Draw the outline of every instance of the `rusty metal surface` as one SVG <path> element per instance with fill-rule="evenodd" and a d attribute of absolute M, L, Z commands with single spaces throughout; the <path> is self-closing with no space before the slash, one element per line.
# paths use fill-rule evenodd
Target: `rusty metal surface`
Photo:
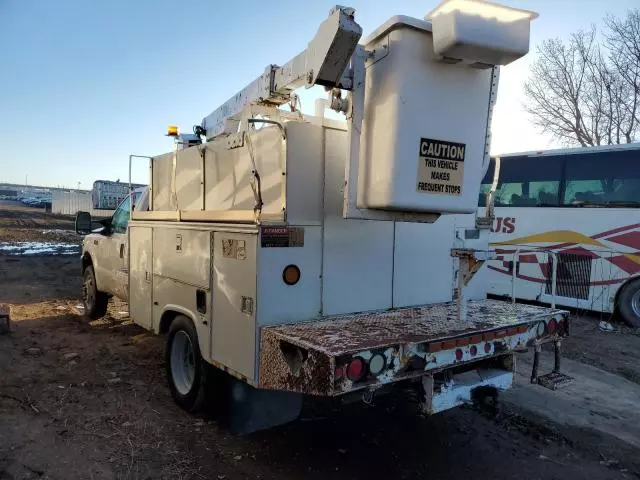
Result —
<path fill-rule="evenodd" d="M 449 338 L 474 332 L 481 332 L 521 324 L 527 324 L 555 316 L 568 317 L 568 311 L 536 306 L 510 303 L 496 300 L 468 301 L 468 321 L 458 321 L 455 302 L 450 302 L 413 308 L 404 308 L 381 312 L 355 314 L 325 318 L 319 321 L 268 327 L 263 328 L 262 335 L 283 340 L 315 352 L 320 352 L 329 357 L 401 343 L 420 343 Z"/>
<path fill-rule="evenodd" d="M 305 351 L 305 357 L 295 359 L 285 356 L 281 347 L 281 337 L 268 329 L 263 329 L 260 347 L 260 377 L 259 384 L 261 388 L 285 390 L 315 395 L 327 395 L 333 390 L 335 360 L 323 352 L 315 350 Z"/>

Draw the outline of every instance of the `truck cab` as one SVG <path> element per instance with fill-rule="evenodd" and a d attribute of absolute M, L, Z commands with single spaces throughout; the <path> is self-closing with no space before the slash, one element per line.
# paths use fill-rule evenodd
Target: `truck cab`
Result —
<path fill-rule="evenodd" d="M 85 235 L 83 239 L 81 257 L 81 264 L 83 279 L 82 299 L 86 315 L 93 319 L 102 317 L 106 312 L 109 297 L 115 296 L 124 301 L 128 301 L 128 286 L 129 282 L 128 269 L 128 227 L 131 211 L 146 211 L 148 207 L 148 190 L 144 188 L 137 188 L 118 205 L 111 217 L 96 222 L 88 212 L 78 212 L 76 218 L 76 232 Z"/>

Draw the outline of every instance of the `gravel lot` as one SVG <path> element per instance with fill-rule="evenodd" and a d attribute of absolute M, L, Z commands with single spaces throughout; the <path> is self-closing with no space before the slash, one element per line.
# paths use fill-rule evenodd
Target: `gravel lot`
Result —
<path fill-rule="evenodd" d="M 89 323 L 77 311 L 80 282 L 79 263 L 76 255 L 18 256 L 0 253 L 0 302 L 12 304 L 13 331 L 0 339 L 0 479 L 289 479 L 464 478 L 583 479 L 637 478 L 635 458 L 613 458 L 599 450 L 596 443 L 585 449 L 540 420 L 505 411 L 493 419 L 470 408 L 461 408 L 423 420 L 415 415 L 415 405 L 400 398 L 386 398 L 372 408 L 359 403 L 340 408 L 310 405 L 296 423 L 244 437 L 229 436 L 208 413 L 196 418 L 180 410 L 171 400 L 164 377 L 163 338 L 152 336 L 129 321 L 124 304 L 112 302 L 107 318 Z M 638 355 L 640 338 L 626 330 L 610 334 L 597 332 L 597 319 L 579 319 L 566 346 L 569 356 L 638 381 Z M 43 241 L 43 229 L 72 229 L 72 219 L 48 217 L 45 213 L 0 204 L 0 241 Z M 77 237 L 65 236 L 66 241 L 79 242 Z"/>

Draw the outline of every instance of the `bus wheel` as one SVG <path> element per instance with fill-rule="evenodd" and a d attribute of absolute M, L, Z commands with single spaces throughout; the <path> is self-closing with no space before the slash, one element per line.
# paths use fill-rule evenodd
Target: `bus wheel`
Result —
<path fill-rule="evenodd" d="M 640 327 L 640 278 L 632 281 L 625 286 L 618 297 L 618 303 L 619 313 L 627 324 L 634 327 Z"/>
<path fill-rule="evenodd" d="M 191 320 L 182 315 L 178 315 L 172 322 L 168 333 L 166 355 L 166 367 L 169 386 L 173 397 L 177 404 L 184 409 L 193 413 L 201 410 L 205 402 L 205 388 L 206 366 L 200 352 L 196 330 Z"/>

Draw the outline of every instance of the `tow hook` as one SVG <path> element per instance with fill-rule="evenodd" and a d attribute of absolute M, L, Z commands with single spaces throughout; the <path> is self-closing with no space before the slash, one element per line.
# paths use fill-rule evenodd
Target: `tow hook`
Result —
<path fill-rule="evenodd" d="M 366 405 L 373 406 L 375 394 L 375 390 L 367 390 L 363 392 L 362 396 L 362 400 Z"/>
<path fill-rule="evenodd" d="M 474 405 L 482 411 L 493 416 L 499 412 L 499 407 L 498 396 L 499 392 L 497 388 L 489 385 L 479 386 L 471 390 L 471 398 Z"/>

